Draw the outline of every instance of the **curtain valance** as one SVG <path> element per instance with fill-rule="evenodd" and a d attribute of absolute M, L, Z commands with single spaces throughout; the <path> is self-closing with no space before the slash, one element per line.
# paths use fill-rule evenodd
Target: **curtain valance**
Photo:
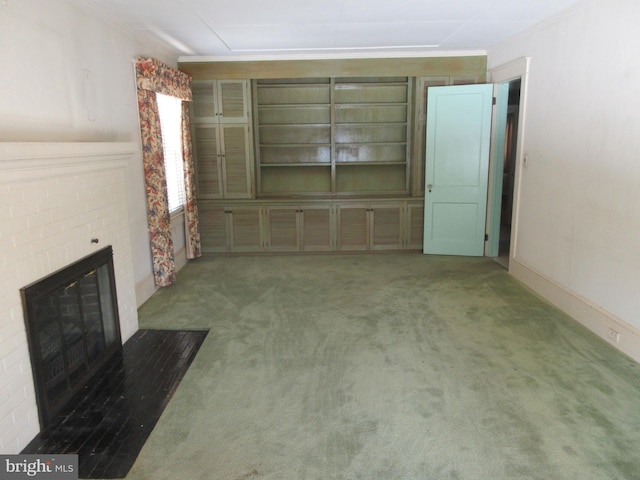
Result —
<path fill-rule="evenodd" d="M 188 75 L 156 59 L 145 57 L 137 57 L 135 62 L 136 68 L 136 80 L 138 89 L 147 90 L 179 98 L 184 101 L 192 101 L 191 84 L 191 77 Z"/>

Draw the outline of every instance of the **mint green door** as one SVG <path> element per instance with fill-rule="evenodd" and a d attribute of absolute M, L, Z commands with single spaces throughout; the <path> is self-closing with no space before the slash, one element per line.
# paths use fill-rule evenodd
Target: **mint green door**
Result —
<path fill-rule="evenodd" d="M 489 84 L 443 87 L 430 87 L 428 92 L 425 178 L 424 241 L 423 250 L 425 254 L 480 256 L 484 255 L 484 247 L 491 123 L 492 99 L 493 86 Z"/>

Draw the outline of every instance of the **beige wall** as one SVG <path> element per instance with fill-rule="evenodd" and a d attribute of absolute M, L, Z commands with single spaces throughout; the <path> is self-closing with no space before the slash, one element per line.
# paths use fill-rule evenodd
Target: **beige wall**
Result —
<path fill-rule="evenodd" d="M 619 346 L 635 358 L 640 358 L 640 163 L 637 156 L 640 149 L 640 96 L 636 93 L 640 80 L 640 64 L 637 60 L 640 41 L 640 4 L 635 0 L 592 0 L 559 17 L 491 49 L 489 53 L 489 70 L 523 56 L 530 57 L 526 104 L 523 156 L 518 167 L 520 172 L 517 242 L 515 257 L 517 270 L 568 311 L 603 337 L 608 338 L 608 327 L 623 333 Z"/>

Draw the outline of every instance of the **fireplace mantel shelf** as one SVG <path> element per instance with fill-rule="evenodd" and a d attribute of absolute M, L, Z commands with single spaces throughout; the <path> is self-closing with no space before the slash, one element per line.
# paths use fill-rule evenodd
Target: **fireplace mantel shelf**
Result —
<path fill-rule="evenodd" d="M 67 171 L 71 174 L 81 172 L 123 167 L 126 163 L 139 149 L 138 145 L 133 142 L 0 142 L 0 183 L 16 182 L 60 175 L 61 171 Z"/>

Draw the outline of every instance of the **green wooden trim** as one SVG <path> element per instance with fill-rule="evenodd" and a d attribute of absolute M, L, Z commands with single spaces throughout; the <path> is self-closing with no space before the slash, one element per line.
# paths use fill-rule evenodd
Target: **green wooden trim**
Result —
<path fill-rule="evenodd" d="M 194 80 L 223 79 L 264 79 L 295 78 L 340 77 L 369 77 L 393 75 L 397 76 L 478 76 L 482 81 L 486 76 L 488 58 L 484 55 L 472 56 L 396 58 L 356 59 L 291 60 L 208 62 L 179 62 L 180 70 L 191 75 Z"/>

